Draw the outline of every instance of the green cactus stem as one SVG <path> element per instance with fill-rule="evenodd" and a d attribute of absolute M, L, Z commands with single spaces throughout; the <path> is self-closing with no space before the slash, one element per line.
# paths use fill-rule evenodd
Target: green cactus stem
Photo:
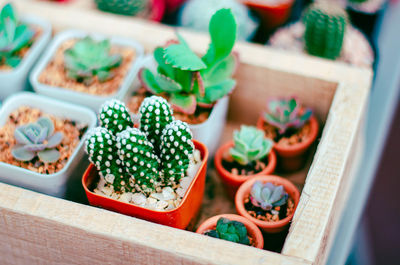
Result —
<path fill-rule="evenodd" d="M 101 106 L 99 114 L 99 120 L 101 126 L 107 129 L 111 132 L 116 136 L 117 133 L 121 132 L 130 127 L 133 127 L 133 123 L 129 112 L 126 107 L 124 103 L 115 99 L 113 99 L 106 102 Z"/>

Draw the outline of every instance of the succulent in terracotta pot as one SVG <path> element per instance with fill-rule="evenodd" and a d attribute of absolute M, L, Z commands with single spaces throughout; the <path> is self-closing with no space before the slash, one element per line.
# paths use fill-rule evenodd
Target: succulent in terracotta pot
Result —
<path fill-rule="evenodd" d="M 289 97 L 287 98 L 275 98 L 268 100 L 266 110 L 259 119 L 257 125 L 259 129 L 263 130 L 267 138 L 269 138 L 275 142 L 274 149 L 278 155 L 280 166 L 287 171 L 294 171 L 300 169 L 304 164 L 305 154 L 315 140 L 318 134 L 319 125 L 314 116 L 311 109 L 302 107 L 299 101 L 294 97 Z"/>
<path fill-rule="evenodd" d="M 229 193 L 232 197 L 237 188 L 246 180 L 260 174 L 270 174 L 274 171 L 276 164 L 276 157 L 275 153 L 272 149 L 274 143 L 269 139 L 265 138 L 263 131 L 251 126 L 246 126 L 242 125 L 240 130 L 234 131 L 233 140 L 220 147 L 217 152 L 214 160 L 217 171 L 224 182 Z"/>

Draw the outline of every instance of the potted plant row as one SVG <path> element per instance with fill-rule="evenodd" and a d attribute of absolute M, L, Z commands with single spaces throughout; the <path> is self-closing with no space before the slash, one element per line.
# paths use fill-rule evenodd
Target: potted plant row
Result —
<path fill-rule="evenodd" d="M 188 123 L 196 139 L 204 143 L 209 149 L 211 154 L 214 154 L 225 123 L 229 99 L 228 96 L 234 89 L 236 82 L 232 77 L 237 67 L 237 56 L 232 50 L 235 43 L 237 27 L 234 16 L 230 9 L 221 9 L 212 16 L 209 26 L 211 41 L 208 51 L 201 58 L 191 50 L 184 38 L 178 34 L 178 40 L 169 41 L 164 47 L 159 47 L 154 50 L 153 58 L 149 57 L 143 61 L 144 66 L 139 73 L 140 86 L 127 101 L 127 105 L 133 113 L 137 113 L 140 105 L 144 98 L 154 94 L 166 98 L 174 110 L 174 116 Z"/>
<path fill-rule="evenodd" d="M 30 16 L 24 16 L 20 18 L 11 4 L 6 4 L 2 9 L 0 15 L 0 81 L 1 85 L 0 94 L 0 99 L 4 99 L 14 93 L 23 90 L 27 87 L 28 74 L 36 60 L 44 49 L 51 37 L 51 25 L 46 21 L 36 17 Z"/>
<path fill-rule="evenodd" d="M 138 125 L 134 126 L 128 109 L 121 101 L 113 100 L 106 102 L 99 111 L 100 126 L 90 131 L 86 143 L 86 151 L 92 164 L 88 168 L 83 177 L 82 182 L 90 204 L 147 220 L 174 227 L 184 229 L 195 215 L 200 208 L 203 196 L 205 185 L 206 165 L 208 157 L 207 148 L 200 142 L 194 140 L 188 125 L 184 122 L 173 118 L 173 110 L 169 104 L 163 97 L 152 96 L 145 99 L 139 108 L 140 120 Z"/>
<path fill-rule="evenodd" d="M 96 111 L 98 110 L 102 103 L 112 98 L 120 99 L 124 97 L 133 81 L 139 69 L 139 62 L 143 54 L 143 47 L 133 40 L 116 37 L 109 39 L 102 35 L 98 34 L 89 34 L 86 32 L 75 30 L 69 30 L 60 33 L 54 38 L 50 45 L 33 70 L 30 76 L 31 83 L 37 93 L 89 107 Z"/>

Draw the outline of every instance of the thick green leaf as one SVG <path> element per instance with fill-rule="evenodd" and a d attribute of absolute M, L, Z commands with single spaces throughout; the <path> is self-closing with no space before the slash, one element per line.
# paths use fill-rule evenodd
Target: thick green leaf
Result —
<path fill-rule="evenodd" d="M 140 80 L 142 85 L 150 92 L 154 94 L 159 94 L 163 91 L 158 84 L 154 75 L 149 69 L 145 68 L 143 68 L 139 73 L 139 80 Z"/>
<path fill-rule="evenodd" d="M 189 93 L 192 91 L 193 87 L 193 76 L 194 76 L 193 72 L 189 71 L 179 70 L 181 69 L 175 69 L 175 81 L 180 84 L 183 90 L 184 91 Z"/>
<path fill-rule="evenodd" d="M 206 87 L 205 94 L 205 98 L 210 102 L 215 102 L 230 93 L 235 86 L 236 85 L 236 81 L 232 79 L 227 79 L 222 82 L 218 84 Z"/>
<path fill-rule="evenodd" d="M 181 85 L 170 78 L 160 74 L 158 74 L 155 76 L 155 80 L 163 92 L 176 93 L 181 91 L 182 90 L 182 86 Z"/>
<path fill-rule="evenodd" d="M 20 57 L 16 56 L 12 56 L 10 57 L 6 57 L 5 61 L 6 65 L 8 65 L 14 68 L 18 66 L 20 63 L 22 59 Z"/>
<path fill-rule="evenodd" d="M 194 114 L 194 113 L 196 109 L 196 97 L 193 95 L 186 95 L 175 93 L 177 94 L 172 94 L 170 99 L 169 101 L 174 109 L 178 111 L 189 115 Z"/>
<path fill-rule="evenodd" d="M 158 65 L 158 71 L 162 74 L 172 79 L 175 79 L 175 70 L 171 65 L 167 64 L 166 64 L 164 56 L 164 48 L 160 47 L 159 47 L 154 50 L 154 54 L 153 55 Z"/>
<path fill-rule="evenodd" d="M 1 19 L 1 23 L 3 23 L 3 25 L 6 21 L 6 19 L 9 19 L 15 22 L 18 20 L 16 12 L 14 10 L 13 6 L 9 3 L 2 8 L 0 15 Z"/>
<path fill-rule="evenodd" d="M 201 75 L 203 78 L 205 87 L 206 86 L 208 86 L 219 83 L 229 78 L 231 78 L 235 70 L 237 62 L 236 63 L 236 58 L 232 53 L 231 55 L 227 57 L 218 63 L 208 68 L 201 71 Z"/>

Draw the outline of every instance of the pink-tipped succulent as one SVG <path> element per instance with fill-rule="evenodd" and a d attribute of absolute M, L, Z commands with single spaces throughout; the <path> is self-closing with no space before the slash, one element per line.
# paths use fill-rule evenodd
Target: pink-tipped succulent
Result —
<path fill-rule="evenodd" d="M 189 115 L 195 113 L 197 106 L 210 108 L 219 100 L 231 92 L 237 83 L 232 77 L 237 65 L 237 55 L 232 51 L 236 38 L 236 30 L 237 26 L 231 10 L 227 9 L 221 9 L 215 13 L 210 22 L 209 28 L 211 40 L 207 53 L 201 58 L 196 55 L 190 48 L 184 39 L 178 34 L 178 42 L 174 41 L 168 43 L 166 47 L 159 47 L 154 50 L 154 58 L 158 66 L 156 74 L 146 68 L 140 69 L 139 78 L 143 86 L 150 92 L 155 95 L 166 94 L 170 103 L 175 110 Z"/>
<path fill-rule="evenodd" d="M 275 185 L 271 183 L 262 184 L 260 181 L 257 181 L 253 184 L 250 195 L 250 200 L 253 205 L 262 209 L 268 211 L 274 208 L 274 207 L 281 206 L 287 203 L 288 195 L 285 191 L 283 185 Z"/>
<path fill-rule="evenodd" d="M 21 161 L 30 161 L 37 156 L 43 163 L 51 163 L 55 162 L 59 159 L 60 155 L 59 151 L 55 148 L 61 143 L 64 135 L 60 132 L 54 133 L 54 126 L 52 121 L 46 117 L 42 117 L 37 120 L 37 122 L 17 127 L 14 132 L 14 136 L 17 142 L 17 146 L 12 150 L 12 154 L 15 159 Z"/>
<path fill-rule="evenodd" d="M 306 109 L 301 107 L 301 106 L 294 96 L 289 98 L 284 98 L 272 99 L 268 101 L 267 106 L 267 110 L 264 115 L 264 118 L 267 123 L 278 128 L 279 134 L 283 134 L 290 128 L 295 128 L 297 129 L 303 127 L 306 122 L 311 118 L 312 114 L 312 110 L 308 108 Z"/>

